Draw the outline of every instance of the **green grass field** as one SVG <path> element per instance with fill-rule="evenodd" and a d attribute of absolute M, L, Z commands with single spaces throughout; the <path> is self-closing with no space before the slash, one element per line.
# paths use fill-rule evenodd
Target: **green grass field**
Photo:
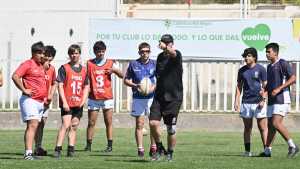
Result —
<path fill-rule="evenodd" d="M 19 130 L 0 130 L 0 168 L 11 169 L 19 168 L 22 169 L 31 169 L 35 168 L 46 169 L 89 169 L 93 168 L 126 169 L 138 169 L 142 168 L 147 169 L 199 169 L 260 169 L 274 168 L 281 169 L 295 169 L 300 167 L 300 156 L 290 160 L 286 158 L 287 150 L 287 145 L 279 135 L 276 140 L 273 147 L 273 154 L 272 158 L 251 157 L 241 157 L 243 151 L 242 138 L 241 133 L 216 132 L 184 131 L 179 131 L 177 135 L 178 139 L 177 145 L 174 156 L 174 161 L 170 163 L 163 159 L 156 162 L 151 162 L 147 155 L 145 161 L 136 157 L 137 152 L 133 135 L 133 130 L 129 129 L 115 129 L 114 138 L 114 149 L 112 154 L 106 154 L 99 152 L 105 147 L 106 143 L 103 129 L 97 129 L 97 133 L 93 143 L 93 152 L 86 152 L 82 151 L 85 145 L 85 130 L 79 130 L 78 136 L 78 140 L 76 148 L 76 156 L 72 158 L 65 157 L 66 144 L 64 144 L 64 150 L 62 158 L 58 160 L 52 157 L 56 134 L 57 131 L 51 130 L 45 131 L 44 142 L 44 146 L 48 151 L 49 156 L 45 157 L 41 160 L 33 161 L 27 161 L 23 160 L 23 131 Z M 262 150 L 259 136 L 255 132 L 253 139 L 252 151 L 257 154 Z M 300 141 L 300 133 L 293 133 L 294 139 L 298 144 Z M 145 147 L 148 153 L 148 137 L 143 137 L 147 140 Z"/>

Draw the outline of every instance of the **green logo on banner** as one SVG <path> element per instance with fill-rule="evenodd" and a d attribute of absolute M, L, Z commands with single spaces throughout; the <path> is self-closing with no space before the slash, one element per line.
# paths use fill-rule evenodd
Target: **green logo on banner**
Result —
<path fill-rule="evenodd" d="M 254 28 L 248 27 L 242 31 L 242 39 L 245 44 L 250 47 L 253 47 L 260 51 L 262 51 L 265 47 L 265 45 L 269 42 L 271 35 L 271 31 L 268 25 L 264 24 L 259 24 Z"/>

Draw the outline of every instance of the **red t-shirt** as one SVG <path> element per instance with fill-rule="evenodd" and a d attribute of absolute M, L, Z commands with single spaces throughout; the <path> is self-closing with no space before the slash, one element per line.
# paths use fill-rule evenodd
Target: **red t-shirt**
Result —
<path fill-rule="evenodd" d="M 45 73 L 46 83 L 48 94 L 49 94 L 50 87 L 55 84 L 56 78 L 56 74 L 54 66 L 50 65 L 49 69 L 47 70 L 45 70 L 46 75 Z"/>
<path fill-rule="evenodd" d="M 90 84 L 90 88 L 91 90 L 89 94 L 89 98 L 99 100 L 108 99 L 112 99 L 113 97 L 111 79 L 111 75 L 109 74 L 105 74 L 106 70 L 111 69 L 115 61 L 108 59 L 105 64 L 101 66 L 97 66 L 93 61 L 94 60 L 89 60 L 87 63 L 88 75 Z"/>
<path fill-rule="evenodd" d="M 37 63 L 32 59 L 29 59 L 24 62 L 16 69 L 15 74 L 22 78 L 22 80 L 23 84 L 26 89 L 31 89 L 32 91 L 32 93 L 31 98 L 40 102 L 43 102 L 45 98 L 46 98 L 48 93 L 46 85 L 45 72 L 43 67 L 41 64 Z"/>

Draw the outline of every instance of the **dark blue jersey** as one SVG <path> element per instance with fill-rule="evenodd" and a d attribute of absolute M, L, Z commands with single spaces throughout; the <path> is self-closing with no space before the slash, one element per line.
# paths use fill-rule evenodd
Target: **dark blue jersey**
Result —
<path fill-rule="evenodd" d="M 150 59 L 148 63 L 145 64 L 143 63 L 138 59 L 137 60 L 131 61 L 129 64 L 125 77 L 125 79 L 131 79 L 133 83 L 138 84 L 139 84 L 144 77 L 146 77 L 150 78 L 151 81 L 154 85 L 156 82 L 155 77 L 155 73 L 156 63 L 154 60 Z M 145 96 L 141 94 L 140 94 L 136 88 L 132 88 L 133 96 L 133 98 L 142 99 L 152 98 L 154 95 L 154 93 L 150 93 L 149 95 Z"/>
<path fill-rule="evenodd" d="M 291 77 L 294 73 L 292 70 L 292 69 L 288 62 L 283 59 L 279 59 L 279 60 L 272 64 L 269 64 L 267 68 L 267 73 L 268 79 L 267 77 L 268 83 L 267 82 L 268 100 L 268 105 L 279 104 L 291 103 L 290 94 L 289 87 L 286 88 L 282 90 L 275 96 L 271 96 L 272 91 L 276 88 L 280 86 Z"/>
<path fill-rule="evenodd" d="M 237 81 L 238 81 L 238 83 L 242 84 L 243 95 L 242 99 L 242 103 L 252 104 L 256 104 L 260 102 L 262 100 L 262 96 L 260 94 L 261 89 L 262 91 L 262 86 L 263 82 L 267 80 L 267 76 L 266 69 L 261 65 L 257 64 L 253 67 L 249 67 L 246 65 L 239 69 Z"/>

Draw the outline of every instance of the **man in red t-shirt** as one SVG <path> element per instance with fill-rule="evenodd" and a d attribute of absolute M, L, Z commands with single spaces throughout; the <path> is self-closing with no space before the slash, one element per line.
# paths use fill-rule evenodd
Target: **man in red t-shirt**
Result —
<path fill-rule="evenodd" d="M 34 154 L 38 156 L 45 156 L 47 155 L 47 151 L 42 148 L 42 145 L 43 131 L 48 115 L 49 110 L 49 106 L 52 100 L 53 95 L 56 89 L 56 76 L 55 67 L 49 63 L 54 59 L 56 53 L 56 49 L 52 46 L 46 46 L 45 49 L 45 57 L 42 58 L 42 63 L 45 70 L 46 75 L 45 75 L 48 94 L 46 102 L 44 104 L 44 110 L 41 121 L 38 126 L 38 127 L 35 138 L 35 149 Z"/>
<path fill-rule="evenodd" d="M 17 87 L 19 89 L 23 92 L 19 102 L 20 104 L 21 113 L 23 121 L 27 123 L 27 127 L 25 131 L 24 141 L 25 143 L 25 149 L 24 160 L 34 160 L 35 158 L 32 152 L 32 148 L 35 135 L 38 125 L 41 120 L 42 115 L 44 108 L 44 101 L 47 96 L 47 91 L 46 84 L 45 73 L 42 63 L 41 65 L 41 60 L 44 55 L 45 48 L 43 42 L 37 42 L 31 46 L 32 58 L 22 63 L 16 70 L 12 76 L 12 79 Z"/>
<path fill-rule="evenodd" d="M 104 56 L 106 49 L 106 44 L 102 41 L 97 41 L 93 47 L 94 53 L 97 57 L 92 59 L 87 62 L 87 74 L 89 81 L 90 87 L 90 91 L 88 101 L 88 115 L 87 138 L 87 144 L 85 150 L 87 151 L 91 151 L 91 146 L 94 133 L 94 130 L 99 110 L 102 109 L 106 128 L 107 146 L 103 152 L 112 152 L 112 118 L 114 103 L 113 99 L 111 77 L 112 73 L 116 74 L 119 78 L 123 78 L 122 72 L 118 69 L 114 60 L 108 59 Z"/>

